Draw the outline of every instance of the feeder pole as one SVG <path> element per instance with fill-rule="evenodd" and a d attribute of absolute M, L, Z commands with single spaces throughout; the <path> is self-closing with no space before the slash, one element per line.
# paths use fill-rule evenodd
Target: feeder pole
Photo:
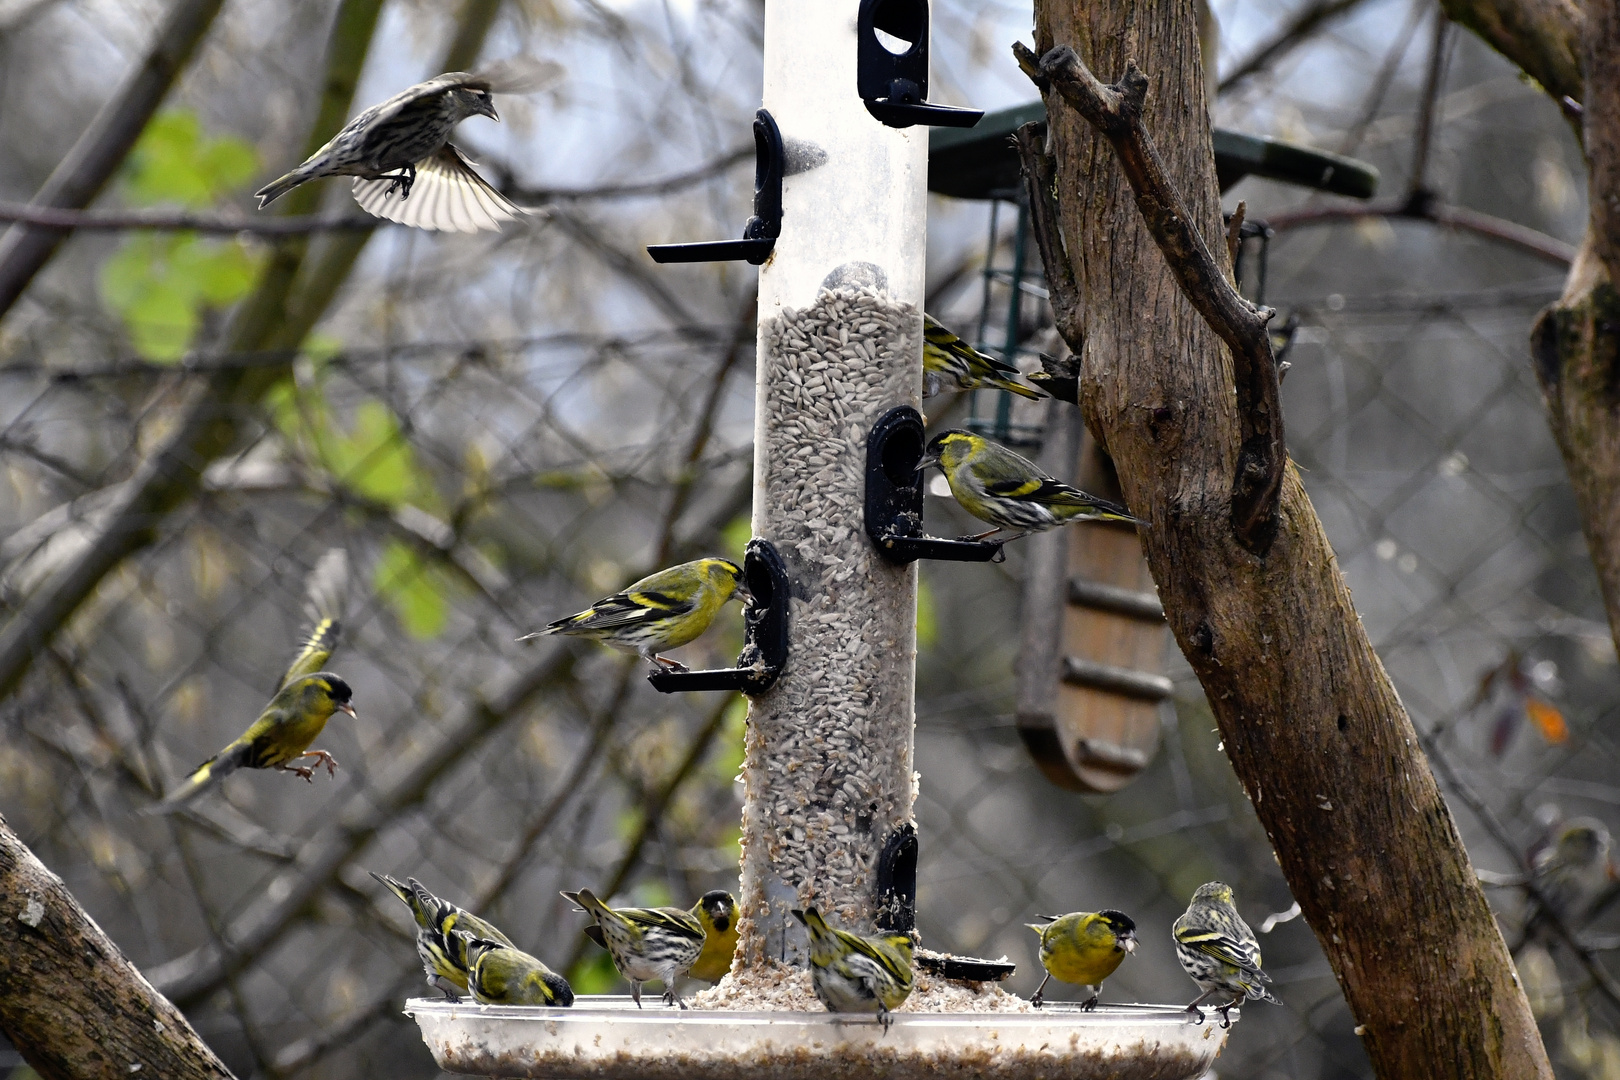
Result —
<path fill-rule="evenodd" d="M 789 909 L 814 904 L 839 927 L 871 933 L 878 912 L 877 867 L 885 843 L 912 820 L 916 571 L 880 559 L 862 529 L 866 436 L 876 419 L 893 406 L 919 404 L 925 262 L 928 128 L 888 128 L 868 113 L 857 93 L 857 0 L 766 0 L 763 104 L 777 120 L 788 147 L 781 236 L 760 274 L 753 518 L 753 532 L 778 546 L 793 582 L 787 668 L 770 692 L 751 698 L 745 753 L 739 976 L 770 959 L 803 964 L 803 936 Z"/>

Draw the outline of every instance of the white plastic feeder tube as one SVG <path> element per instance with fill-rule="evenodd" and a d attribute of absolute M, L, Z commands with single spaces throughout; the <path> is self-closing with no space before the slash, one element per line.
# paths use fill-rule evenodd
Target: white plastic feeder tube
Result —
<path fill-rule="evenodd" d="M 918 403 L 921 377 L 921 308 L 925 281 L 927 128 L 890 129 L 868 114 L 856 92 L 858 0 L 768 0 L 765 11 L 764 104 L 776 119 L 788 148 L 781 235 L 760 273 L 753 531 L 779 548 L 792 580 L 790 644 L 786 671 L 770 692 L 751 700 L 745 760 L 739 976 L 767 959 L 802 964 L 802 933 L 788 911 L 813 904 L 840 927 L 870 933 L 877 908 L 877 858 L 891 832 L 911 821 L 915 790 L 913 762 L 916 571 L 878 558 L 863 531 L 865 443 L 873 423 L 893 406 Z"/>

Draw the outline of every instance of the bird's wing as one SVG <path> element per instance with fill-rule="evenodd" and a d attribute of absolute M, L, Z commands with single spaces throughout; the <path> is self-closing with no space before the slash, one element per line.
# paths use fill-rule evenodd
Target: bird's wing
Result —
<path fill-rule="evenodd" d="M 879 942 L 869 940 L 848 932 L 833 931 L 853 954 L 864 957 L 883 968 L 896 982 L 908 986 L 914 977 L 909 961 L 912 944 L 909 938 L 897 935 L 883 939 L 881 948 Z"/>
<path fill-rule="evenodd" d="M 348 129 L 369 126 L 375 122 L 394 119 L 408 106 L 416 102 L 454 88 L 464 86 L 476 89 L 491 89 L 481 75 L 465 72 L 448 72 L 412 86 L 366 109 L 347 125 Z"/>
<path fill-rule="evenodd" d="M 293 680 L 322 670 L 336 647 L 340 634 L 348 581 L 347 552 L 340 548 L 331 548 L 318 560 L 308 578 L 306 610 L 314 621 L 312 630 L 279 682 L 276 690 L 284 689 Z"/>
<path fill-rule="evenodd" d="M 640 927 L 660 929 L 678 936 L 701 942 L 705 936 L 701 923 L 687 911 L 671 907 L 655 908 L 619 908 L 613 910 L 627 921 Z"/>
<path fill-rule="evenodd" d="M 1240 939 L 1220 930 L 1194 926 L 1182 926 L 1178 924 L 1174 932 L 1175 938 L 1180 943 L 1194 948 L 1266 981 L 1270 981 L 1260 969 L 1260 957 L 1257 943 Z"/>
<path fill-rule="evenodd" d="M 656 618 L 682 615 L 692 610 L 695 605 L 695 597 L 682 600 L 654 590 L 639 590 L 612 595 L 598 601 L 585 611 L 552 624 L 547 629 L 611 629 L 634 625 Z"/>
<path fill-rule="evenodd" d="M 355 178 L 352 192 L 357 203 L 369 214 L 408 226 L 429 230 L 468 233 L 500 230 L 504 223 L 530 214 L 509 201 L 478 174 L 454 146 L 447 143 L 433 155 L 416 163 L 416 177 L 408 198 L 403 197 L 394 180 Z"/>
<path fill-rule="evenodd" d="M 493 93 L 518 94 L 536 93 L 548 88 L 563 77 L 565 70 L 559 63 L 535 57 L 515 56 L 485 65 L 465 85 L 486 89 Z"/>

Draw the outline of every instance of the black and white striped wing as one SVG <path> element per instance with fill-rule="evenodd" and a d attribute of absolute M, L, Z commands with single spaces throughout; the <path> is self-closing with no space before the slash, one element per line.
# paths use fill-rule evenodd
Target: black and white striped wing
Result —
<path fill-rule="evenodd" d="M 355 179 L 353 186 L 354 199 L 369 214 L 405 225 L 428 230 L 468 233 L 500 230 L 505 223 L 524 216 L 528 212 L 509 201 L 473 170 L 453 145 L 447 144 L 433 156 L 416 163 L 416 178 L 408 199 L 403 197 L 392 180 Z"/>

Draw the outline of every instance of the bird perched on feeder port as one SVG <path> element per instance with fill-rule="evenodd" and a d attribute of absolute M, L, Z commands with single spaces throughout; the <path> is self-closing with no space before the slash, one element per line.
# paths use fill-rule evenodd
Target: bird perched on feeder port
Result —
<path fill-rule="evenodd" d="M 411 87 L 362 112 L 298 167 L 255 192 L 261 209 L 289 191 L 311 180 L 331 176 L 351 176 L 355 201 L 372 215 L 422 229 L 461 232 L 498 230 L 507 222 L 529 213 L 509 201 L 479 175 L 449 139 L 456 126 L 466 118 L 480 115 L 499 121 L 491 96 L 495 93 L 521 93 L 539 89 L 560 70 L 544 61 L 519 59 L 477 73 L 449 72 Z"/>
<path fill-rule="evenodd" d="M 982 540 L 1004 530 L 1018 530 L 1009 540 L 1077 521 L 1118 521 L 1144 525 L 1124 508 L 1046 476 L 1034 463 L 1008 449 L 968 431 L 953 428 L 936 435 L 929 443 L 917 469 L 939 466 L 956 501 L 971 514 L 996 527 L 967 539 Z"/>
<path fill-rule="evenodd" d="M 923 398 L 933 397 L 948 386 L 960 391 L 979 389 L 998 389 L 1036 401 L 1046 394 L 1016 381 L 1020 373 L 1015 366 L 980 352 L 930 316 L 924 313 Z"/>
<path fill-rule="evenodd" d="M 599 600 L 585 610 L 548 624 L 545 628 L 517 639 L 524 642 L 550 633 L 589 638 L 625 651 L 635 652 L 657 669 L 662 665 L 674 671 L 685 671 L 686 667 L 657 653 L 687 644 L 706 631 L 724 604 L 733 597 L 747 603 L 752 597 L 741 580 L 742 570 L 736 563 L 720 558 L 702 558 L 660 571 L 628 586 L 625 590 Z"/>
<path fill-rule="evenodd" d="M 313 767 L 292 764 L 302 758 L 314 758 L 334 776 L 338 763 L 327 751 L 309 749 L 335 711 L 355 717 L 350 686 L 336 674 L 321 670 L 336 647 L 340 635 L 343 601 L 348 579 L 346 552 L 335 548 L 323 555 L 309 575 L 307 608 L 315 625 L 279 682 L 275 695 L 243 734 L 197 768 L 175 789 L 145 813 L 172 813 L 240 768 L 273 769 L 292 772 L 313 783 Z"/>
<path fill-rule="evenodd" d="M 809 930 L 812 985 L 816 996 L 831 1013 L 877 1013 L 886 1030 L 891 1022 L 888 1014 L 899 1007 L 909 995 L 914 984 L 912 939 L 904 934 L 866 937 L 830 927 L 814 907 L 791 912 Z"/>
<path fill-rule="evenodd" d="M 452 930 L 448 935 L 457 951 L 465 955 L 469 962 L 469 986 L 473 999 L 480 1004 L 568 1007 L 574 1003 L 574 992 L 567 980 L 535 957 L 503 942 L 474 936 L 466 931 Z"/>
<path fill-rule="evenodd" d="M 1110 909 L 1094 913 L 1080 912 L 1057 916 L 1038 916 L 1048 921 L 1044 924 L 1025 924 L 1039 935 L 1039 958 L 1046 975 L 1030 1002 L 1037 1008 L 1041 1007 L 1045 985 L 1051 978 L 1092 988 L 1092 995 L 1080 1006 L 1088 1012 L 1097 1006 L 1102 982 L 1115 971 L 1128 953 L 1134 952 L 1137 943 L 1134 922 L 1122 912 Z"/>
<path fill-rule="evenodd" d="M 1195 1023 L 1204 1022 L 1199 1006 L 1215 994 L 1228 994 L 1232 1000 L 1215 1007 L 1222 1013 L 1222 1026 L 1230 1026 L 1229 1010 L 1250 998 L 1281 1004 L 1263 985 L 1272 981 L 1262 970 L 1261 950 L 1255 936 L 1235 907 L 1231 887 L 1217 880 L 1198 887 L 1185 913 L 1171 927 L 1179 963 L 1203 992 L 1187 1008 Z"/>
<path fill-rule="evenodd" d="M 413 877 L 402 883 L 390 876 L 367 872 L 408 906 L 417 925 L 416 946 L 429 986 L 439 990 L 452 1002 L 469 992 L 469 971 L 472 962 L 465 947 L 469 940 L 484 940 L 515 948 L 510 940 L 492 924 L 431 893 Z"/>
<path fill-rule="evenodd" d="M 698 958 L 705 944 L 704 926 L 691 912 L 673 907 L 643 908 L 610 908 L 586 888 L 576 892 L 562 892 L 563 896 L 594 917 L 600 934 L 586 934 L 607 949 L 618 972 L 631 983 L 633 1001 L 641 1008 L 641 988 L 644 982 L 656 980 L 663 982 L 665 1004 L 687 1008 L 675 992 L 675 979 L 687 971 Z"/>

